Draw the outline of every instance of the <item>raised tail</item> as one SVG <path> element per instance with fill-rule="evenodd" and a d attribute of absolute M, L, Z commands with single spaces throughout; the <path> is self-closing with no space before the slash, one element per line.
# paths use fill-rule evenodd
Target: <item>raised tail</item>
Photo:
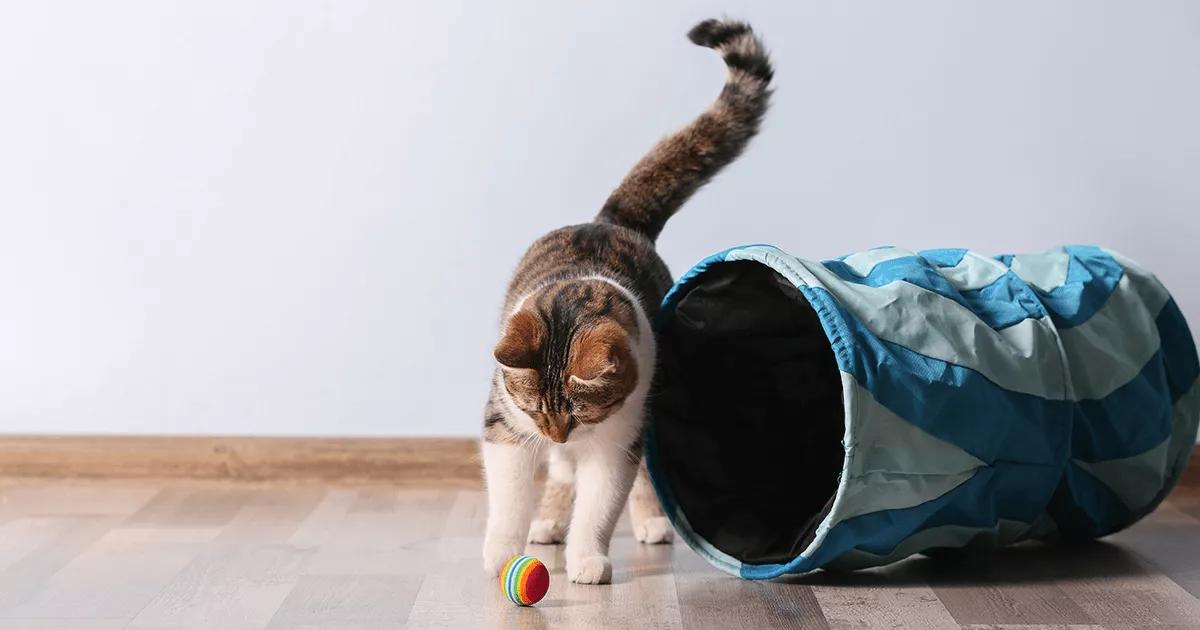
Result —
<path fill-rule="evenodd" d="M 773 73 L 768 55 L 761 41 L 747 24 L 735 21 L 707 20 L 695 26 L 687 35 L 694 44 L 715 49 L 722 55 L 729 71 L 726 83 L 718 98 L 703 114 L 679 131 L 661 140 L 633 168 L 610 196 L 595 220 L 630 227 L 655 240 L 668 219 L 700 188 L 725 166 L 738 157 L 758 130 L 769 103 L 770 91 L 769 86 Z"/>

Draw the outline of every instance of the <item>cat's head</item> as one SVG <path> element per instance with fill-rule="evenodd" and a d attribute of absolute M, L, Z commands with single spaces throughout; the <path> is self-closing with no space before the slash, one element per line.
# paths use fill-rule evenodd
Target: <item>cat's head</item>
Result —
<path fill-rule="evenodd" d="M 554 442 L 565 443 L 574 429 L 602 422 L 620 409 L 638 383 L 639 368 L 635 350 L 638 344 L 637 307 L 621 289 L 603 280 L 573 280 L 553 283 L 526 297 L 504 324 L 503 335 L 493 352 L 501 368 L 503 384 L 515 405 L 532 419 L 540 433 Z"/>

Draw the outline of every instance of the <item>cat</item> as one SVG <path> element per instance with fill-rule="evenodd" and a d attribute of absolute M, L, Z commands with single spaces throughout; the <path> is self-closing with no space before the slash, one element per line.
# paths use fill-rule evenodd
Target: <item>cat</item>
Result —
<path fill-rule="evenodd" d="M 673 534 L 640 462 L 646 398 L 650 390 L 655 366 L 655 342 L 651 325 L 673 278 L 655 250 L 655 241 L 668 219 L 702 186 L 741 153 L 758 130 L 769 103 L 772 66 L 760 40 L 745 22 L 707 19 L 687 33 L 691 42 L 720 52 L 729 72 L 720 97 L 692 123 L 658 142 L 613 191 L 592 222 L 554 230 L 534 242 L 517 266 L 503 308 L 502 335 L 493 352 L 497 365 L 485 411 L 482 451 L 489 505 L 482 564 L 493 577 L 512 556 L 522 553 L 526 543 L 565 543 L 566 574 L 573 583 L 608 584 L 612 570 L 607 552 L 615 523 L 628 495 L 635 536 L 643 543 L 670 543 Z M 534 469 L 548 460 L 546 485 L 535 520 Z"/>

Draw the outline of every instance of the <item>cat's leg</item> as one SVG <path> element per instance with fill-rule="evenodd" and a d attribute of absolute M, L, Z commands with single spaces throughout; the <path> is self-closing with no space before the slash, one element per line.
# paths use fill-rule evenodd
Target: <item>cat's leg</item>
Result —
<path fill-rule="evenodd" d="M 567 530 L 574 498 L 575 464 L 564 448 L 553 448 L 549 453 L 546 482 L 537 514 L 531 525 L 528 542 L 538 544 L 558 544 L 564 541 Z"/>
<path fill-rule="evenodd" d="M 650 481 L 644 459 L 640 465 L 629 496 L 629 510 L 635 538 L 642 543 L 653 544 L 670 543 L 673 539 L 673 530 L 663 511 Z"/>
<path fill-rule="evenodd" d="M 572 582 L 587 584 L 603 584 L 611 582 L 611 564 L 607 555 L 614 527 L 636 474 L 637 465 L 624 449 L 594 447 L 577 455 L 576 476 L 576 502 L 567 536 L 565 553 L 567 575 Z"/>
<path fill-rule="evenodd" d="M 488 515 L 483 551 L 483 569 L 491 575 L 497 575 L 508 560 L 524 551 L 535 498 L 534 474 L 538 461 L 537 449 L 519 444 L 506 442 L 485 441 L 481 444 L 488 498 Z"/>

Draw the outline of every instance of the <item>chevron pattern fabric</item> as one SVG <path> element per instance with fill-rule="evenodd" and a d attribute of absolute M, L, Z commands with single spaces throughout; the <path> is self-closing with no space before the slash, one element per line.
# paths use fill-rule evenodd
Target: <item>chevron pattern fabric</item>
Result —
<path fill-rule="evenodd" d="M 691 529 L 657 457 L 653 427 L 647 441 L 647 460 L 655 486 L 680 536 L 715 566 L 746 579 L 764 579 L 822 568 L 858 568 L 886 564 L 917 552 L 979 544 L 1004 545 L 1031 539 L 1051 541 L 1097 538 L 1127 527 L 1153 510 L 1177 481 L 1195 444 L 1200 413 L 1200 363 L 1185 318 L 1165 288 L 1153 275 L 1120 254 L 1092 246 L 1063 246 L 1039 254 L 984 256 L 960 248 L 913 252 L 888 246 L 821 262 L 801 260 L 769 245 L 730 248 L 702 261 L 683 276 L 665 300 L 662 317 L 669 320 L 682 295 L 709 271 L 730 261 L 751 261 L 769 267 L 797 288 L 818 315 L 840 372 L 845 413 L 844 461 L 834 498 L 803 551 L 785 563 L 751 564 L 720 550 Z"/>

